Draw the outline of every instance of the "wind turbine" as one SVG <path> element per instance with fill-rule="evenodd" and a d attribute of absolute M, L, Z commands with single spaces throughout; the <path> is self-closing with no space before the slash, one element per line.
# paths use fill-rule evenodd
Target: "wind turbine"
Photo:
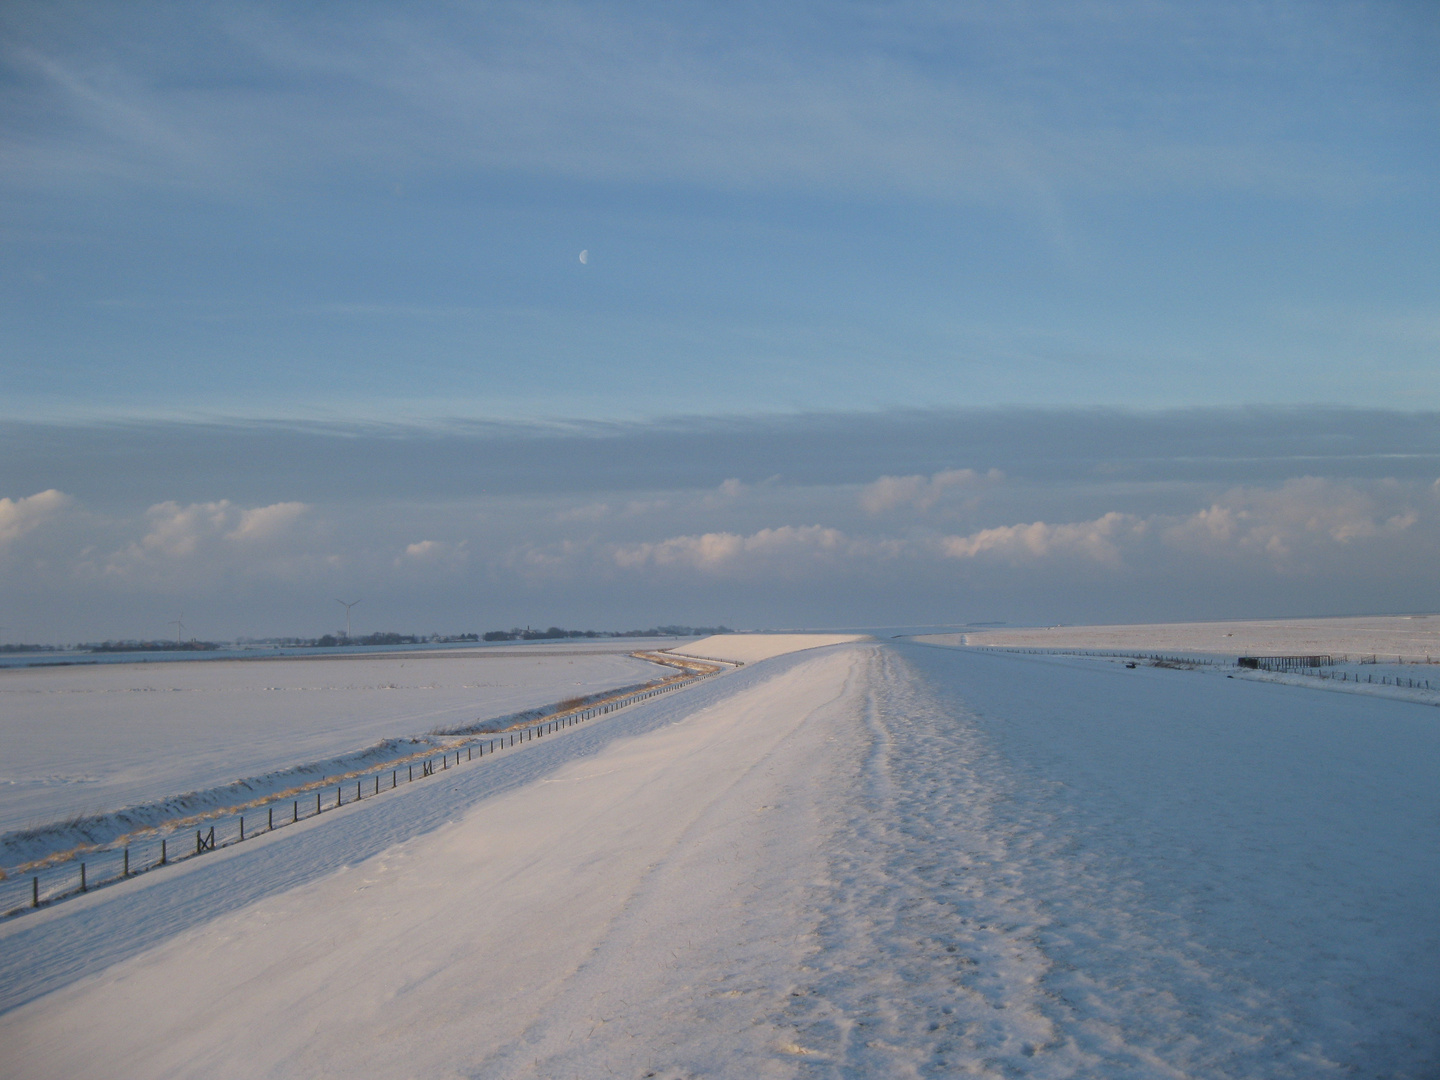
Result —
<path fill-rule="evenodd" d="M 177 620 L 171 620 L 168 624 L 177 626 L 177 648 L 181 647 L 184 627 L 183 621 L 183 611 Z"/>
<path fill-rule="evenodd" d="M 350 613 L 351 609 L 362 601 L 346 602 L 338 599 L 335 601 L 345 607 L 346 613 L 345 639 L 348 641 L 350 637 Z"/>

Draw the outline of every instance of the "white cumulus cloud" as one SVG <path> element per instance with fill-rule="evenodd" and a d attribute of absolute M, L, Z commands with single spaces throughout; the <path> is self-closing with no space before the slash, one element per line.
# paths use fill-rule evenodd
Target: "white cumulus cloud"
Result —
<path fill-rule="evenodd" d="M 314 550 L 314 538 L 297 527 L 311 509 L 306 503 L 285 502 L 247 509 L 225 500 L 183 505 L 171 500 L 150 506 L 141 518 L 142 535 L 97 560 L 83 560 L 80 569 L 116 580 L 179 580 L 175 575 L 255 574 L 293 576 L 300 562 L 322 558 Z"/>
<path fill-rule="evenodd" d="M 968 468 L 941 471 L 928 478 L 922 475 L 884 476 L 862 488 L 859 498 L 862 509 L 873 516 L 903 507 L 913 507 L 921 511 L 928 510 L 941 500 L 947 490 L 973 487 L 1002 480 L 1004 474 L 995 468 L 984 474 Z"/>
<path fill-rule="evenodd" d="M 1144 518 L 1111 511 L 1094 520 L 1075 523 L 1050 524 L 1042 521 L 986 529 L 964 536 L 948 536 L 941 539 L 940 549 L 947 558 L 968 559 L 991 553 L 1012 559 L 1041 558 L 1058 554 L 1077 554 L 1098 562 L 1113 564 L 1120 562 L 1122 545 L 1145 537 L 1151 523 Z"/>
<path fill-rule="evenodd" d="M 433 540 L 425 540 L 408 544 L 403 553 L 393 561 L 397 567 L 421 567 L 441 569 L 456 569 L 467 563 L 469 554 L 467 544 L 464 540 L 457 543 Z"/>
<path fill-rule="evenodd" d="M 717 571 L 757 561 L 801 561 L 819 554 L 842 553 L 849 545 L 846 536 L 838 530 L 817 525 L 805 526 L 784 526 L 760 530 L 747 536 L 726 532 L 672 537 L 658 542 L 646 542 L 616 546 L 611 554 L 616 565 L 627 568 L 649 565 L 665 567 L 687 567 L 704 571 Z"/>
<path fill-rule="evenodd" d="M 1214 550 L 1225 548 L 1265 552 L 1276 557 L 1288 556 L 1299 547 L 1326 543 L 1348 545 L 1364 539 L 1392 536 L 1410 529 L 1420 520 L 1418 513 L 1406 504 L 1380 498 L 1391 493 L 1385 483 L 1365 490 L 1356 485 L 1313 476 L 1289 480 L 1277 488 L 1236 488 L 1208 507 L 1167 527 L 1165 535 L 1168 542 L 1191 549 Z"/>
<path fill-rule="evenodd" d="M 245 510 L 240 513 L 239 523 L 226 535 L 231 540 L 262 541 L 276 538 L 287 532 L 311 507 L 301 502 L 282 502 L 263 507 Z"/>
<path fill-rule="evenodd" d="M 30 496 L 17 499 L 0 498 L 0 544 L 8 544 L 31 532 L 48 521 L 54 520 L 58 515 L 73 504 L 73 500 L 67 495 L 55 489 L 49 489 Z"/>

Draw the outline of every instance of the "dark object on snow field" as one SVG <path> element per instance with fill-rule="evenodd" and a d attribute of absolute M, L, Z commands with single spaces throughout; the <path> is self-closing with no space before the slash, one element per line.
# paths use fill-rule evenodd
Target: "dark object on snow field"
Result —
<path fill-rule="evenodd" d="M 1244 668 L 1278 671 L 1296 670 L 1332 666 L 1335 662 L 1332 656 L 1328 654 L 1313 655 L 1238 657 L 1237 665 Z"/>

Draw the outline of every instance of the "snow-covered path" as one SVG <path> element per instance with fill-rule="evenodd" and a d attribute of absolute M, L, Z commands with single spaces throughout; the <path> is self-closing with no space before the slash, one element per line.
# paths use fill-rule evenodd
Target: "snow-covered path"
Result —
<path fill-rule="evenodd" d="M 66 1076 L 779 1077 L 1031 1076 L 1180 1077 L 1433 1076 L 1440 1067 L 1440 844 L 1440 717 L 1423 706 L 1170 671 L 928 647 L 854 644 L 780 657 L 400 793 L 189 865 L 153 874 L 0 927 L 1 1038 L 7 1076 Z"/>

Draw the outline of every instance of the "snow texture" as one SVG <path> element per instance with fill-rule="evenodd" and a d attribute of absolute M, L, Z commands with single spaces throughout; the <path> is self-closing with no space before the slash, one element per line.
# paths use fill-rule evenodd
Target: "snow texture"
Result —
<path fill-rule="evenodd" d="M 1440 844 L 1440 728 L 1430 707 L 1185 671 L 919 645 L 856 643 L 785 654 L 263 838 L 0 925 L 0 1039 L 10 1077 L 592 1077 L 1428 1077 L 1440 1070 Z"/>

